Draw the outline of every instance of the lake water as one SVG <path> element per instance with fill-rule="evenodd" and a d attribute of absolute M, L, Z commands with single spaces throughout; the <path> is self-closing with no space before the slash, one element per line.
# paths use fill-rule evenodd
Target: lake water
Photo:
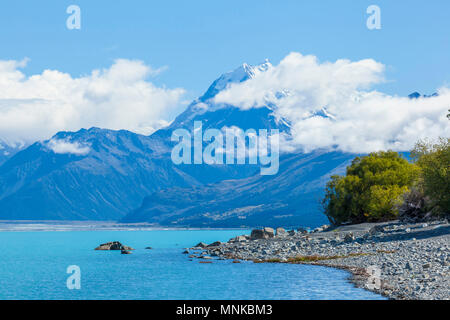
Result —
<path fill-rule="evenodd" d="M 229 261 L 215 261 L 211 264 L 200 264 L 198 260 L 189 261 L 188 255 L 182 254 L 183 248 L 192 246 L 201 241 L 208 243 L 218 240 L 225 241 L 237 235 L 247 233 L 239 230 L 213 231 L 160 230 L 156 231 L 78 231 L 56 232 L 0 232 L 0 299 L 212 299 L 242 299 L 247 300 L 270 299 L 384 299 L 380 296 L 355 287 L 345 279 L 350 275 L 345 271 L 315 266 L 280 264 L 256 264 L 249 262 L 234 264 Z M 101 243 L 117 240 L 136 249 L 133 254 L 123 255 L 116 251 L 98 251 L 92 250 Z M 66 281 L 69 276 L 66 272 L 68 265 L 78 265 L 81 270 L 81 290 L 69 290 L 66 285 Z M 153 250 L 144 250 L 148 246 L 152 246 Z"/>

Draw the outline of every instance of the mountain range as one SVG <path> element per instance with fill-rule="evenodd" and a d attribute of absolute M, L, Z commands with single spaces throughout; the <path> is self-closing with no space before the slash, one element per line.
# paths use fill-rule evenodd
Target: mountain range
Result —
<path fill-rule="evenodd" d="M 270 63 L 266 62 L 258 66 L 243 65 L 237 69 L 218 78 L 201 97 L 192 102 L 169 126 L 146 136 L 123 130 L 118 131 L 96 128 L 82 129 L 77 132 L 59 132 L 49 140 L 37 142 L 23 149 L 8 150 L 3 144 L 0 148 L 0 202 L 0 220 L 114 220 L 128 223 L 145 222 L 158 226 L 183 227 L 248 227 L 268 225 L 275 226 L 315 226 L 326 222 L 326 218 L 320 212 L 320 201 L 326 182 L 332 174 L 342 173 L 355 155 L 338 152 L 319 150 L 309 153 L 281 154 L 279 173 L 272 176 L 261 176 L 258 165 L 175 165 L 171 159 L 171 152 L 175 143 L 171 141 L 172 131 L 181 128 L 192 130 L 194 121 L 202 121 L 204 129 L 213 128 L 238 127 L 244 130 L 252 128 L 276 129 L 289 135 L 290 129 L 288 121 L 276 117 L 270 105 L 260 108 L 243 110 L 231 105 L 215 104 L 212 98 L 231 83 L 243 82 L 270 67 Z M 312 116 L 329 117 L 325 109 Z"/>

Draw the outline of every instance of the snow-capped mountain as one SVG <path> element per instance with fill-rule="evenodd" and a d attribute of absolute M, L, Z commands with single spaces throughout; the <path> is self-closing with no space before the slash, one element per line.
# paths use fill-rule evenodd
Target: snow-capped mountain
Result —
<path fill-rule="evenodd" d="M 236 108 L 230 107 L 215 108 L 204 96 L 198 101 L 205 101 L 211 109 L 199 112 L 195 109 L 196 101 L 167 128 L 160 130 L 150 136 L 139 135 L 125 130 L 117 131 L 95 128 L 81 130 L 77 132 L 60 132 L 47 141 L 37 142 L 7 159 L 0 169 L 0 219 L 30 219 L 117 220 L 140 205 L 144 197 L 158 190 L 176 186 L 191 187 L 232 178 L 238 179 L 250 176 L 258 169 L 256 165 L 240 166 L 211 166 L 207 165 L 193 166 L 188 165 L 176 166 L 172 163 L 170 156 L 173 143 L 169 140 L 173 129 L 180 127 L 192 129 L 193 121 L 199 120 L 212 127 L 237 126 L 276 127 L 275 119 L 270 115 L 270 110 L 264 110 L 241 112 Z M 244 65 L 233 72 L 220 77 L 211 87 L 209 91 L 226 82 L 243 81 L 263 67 L 256 68 Z M 4 147 L 2 151 L 9 152 Z"/>
<path fill-rule="evenodd" d="M 166 128 L 159 130 L 149 137 L 123 130 L 117 131 L 95 128 L 81 130 L 77 132 L 60 132 L 47 141 L 37 142 L 9 158 L 0 167 L 0 219 L 55 220 L 118 220 L 138 222 L 145 221 L 161 225 L 180 226 L 222 226 L 259 225 L 267 223 L 298 225 L 323 222 L 325 218 L 318 213 L 319 209 L 317 203 L 326 180 L 330 174 L 342 169 L 352 156 L 335 153 L 329 154 L 322 151 L 308 154 L 283 155 L 280 161 L 280 173 L 274 176 L 260 176 L 258 165 L 174 165 L 170 156 L 174 143 L 170 140 L 173 130 L 180 128 L 193 129 L 194 121 L 202 121 L 204 129 L 215 128 L 238 127 L 242 129 L 277 129 L 289 135 L 290 128 L 288 121 L 276 117 L 273 105 L 245 110 L 230 105 L 216 104 L 212 98 L 231 84 L 245 81 L 271 68 L 271 64 L 267 61 L 259 66 L 243 65 L 233 71 L 223 75 L 213 82 L 204 95 L 196 100 Z M 332 117 L 324 107 L 316 116 Z"/>
<path fill-rule="evenodd" d="M 219 92 L 227 88 L 229 85 L 246 81 L 254 77 L 258 74 L 266 71 L 273 66 L 267 60 L 263 63 L 256 66 L 252 66 L 244 64 L 233 71 L 224 74 L 214 81 L 205 94 L 191 103 L 186 110 L 177 117 L 169 127 L 155 134 L 157 136 L 165 131 L 171 131 L 177 128 L 192 128 L 193 121 L 202 121 L 206 128 L 218 128 L 236 126 L 244 130 L 251 128 L 257 129 L 262 128 L 268 129 L 277 128 L 283 131 L 289 131 L 287 123 L 284 119 L 278 119 L 273 112 L 273 108 L 269 105 L 258 109 L 242 110 L 234 106 L 215 103 L 213 99 Z"/>
<path fill-rule="evenodd" d="M 245 63 L 233 71 L 224 74 L 216 80 L 213 83 L 202 97 L 199 98 L 199 101 L 204 102 L 214 97 L 221 91 L 227 88 L 227 86 L 233 83 L 240 83 L 250 79 L 261 73 L 266 71 L 272 67 L 272 64 L 267 60 L 261 64 L 256 66 L 252 66 Z"/>

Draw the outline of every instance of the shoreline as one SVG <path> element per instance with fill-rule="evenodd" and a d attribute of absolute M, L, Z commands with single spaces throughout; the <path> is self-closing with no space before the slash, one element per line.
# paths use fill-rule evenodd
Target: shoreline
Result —
<path fill-rule="evenodd" d="M 252 229 L 250 228 L 206 228 L 184 227 L 169 227 L 159 226 L 143 223 L 119 223 L 112 221 L 52 221 L 30 220 L 0 220 L 0 232 L 55 232 L 78 231 L 178 231 L 217 231 L 240 230 L 244 231 Z"/>
<path fill-rule="evenodd" d="M 358 288 L 363 288 L 393 300 L 450 300 L 450 226 L 448 221 L 408 224 L 393 221 L 384 223 L 372 223 L 344 226 L 332 229 L 320 228 L 311 233 L 289 231 L 279 228 L 277 235 L 271 234 L 274 229 L 266 228 L 254 233 L 252 238 L 248 236 L 239 236 L 226 243 L 201 244 L 191 249 L 198 252 L 190 255 L 191 258 L 206 259 L 227 259 L 251 261 L 255 263 L 278 263 L 307 264 L 341 269 L 350 272 L 349 281 Z"/>
<path fill-rule="evenodd" d="M 364 268 L 353 267 L 349 266 L 344 266 L 334 265 L 323 263 L 305 263 L 305 264 L 325 267 L 347 271 L 351 275 L 347 279 L 347 281 L 354 285 L 357 288 L 359 288 L 373 292 L 391 300 L 396 300 L 390 295 L 385 293 L 381 290 L 377 290 L 371 289 L 366 286 L 368 280 L 370 276 Z"/>

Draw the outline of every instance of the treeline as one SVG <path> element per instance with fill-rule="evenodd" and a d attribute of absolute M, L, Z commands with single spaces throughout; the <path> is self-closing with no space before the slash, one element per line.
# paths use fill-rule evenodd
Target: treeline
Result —
<path fill-rule="evenodd" d="M 348 223 L 377 222 L 397 219 L 418 221 L 436 218 L 448 217 L 450 213 L 450 139 L 442 138 L 436 143 L 419 141 L 411 152 L 411 162 L 397 152 L 391 151 L 371 153 L 367 156 L 355 158 L 347 169 L 345 176 L 334 175 L 327 184 L 322 204 L 325 213 L 332 224 L 337 225 Z"/>

